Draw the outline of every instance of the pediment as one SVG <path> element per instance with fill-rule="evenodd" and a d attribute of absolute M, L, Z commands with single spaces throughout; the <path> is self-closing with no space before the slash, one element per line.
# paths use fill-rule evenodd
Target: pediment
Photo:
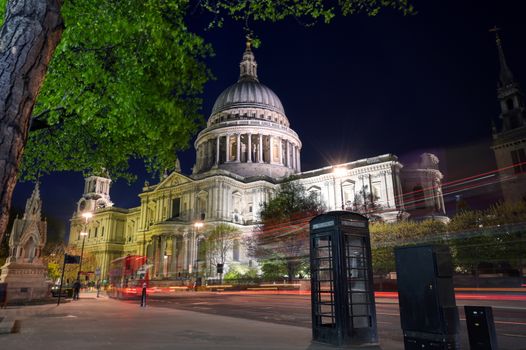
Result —
<path fill-rule="evenodd" d="M 192 182 L 193 180 L 186 176 L 176 172 L 172 172 L 171 174 L 162 181 L 159 184 L 156 188 L 156 190 L 160 190 L 164 189 L 171 188 L 187 183 Z"/>

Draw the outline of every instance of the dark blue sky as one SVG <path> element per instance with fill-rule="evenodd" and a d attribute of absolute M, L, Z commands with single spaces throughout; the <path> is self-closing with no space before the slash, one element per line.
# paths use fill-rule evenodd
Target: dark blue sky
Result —
<path fill-rule="evenodd" d="M 337 19 L 329 25 L 321 24 L 307 28 L 294 21 L 254 25 L 253 29 L 263 42 L 255 52 L 260 80 L 276 92 L 283 104 L 292 128 L 298 133 L 303 143 L 301 167 L 305 170 L 390 152 L 403 157 L 425 150 L 436 152 L 441 158 L 441 166 L 448 180 L 475 174 L 494 168 L 489 143 L 491 139 L 491 122 L 499 114 L 496 93 L 498 65 L 494 36 L 487 30 L 495 25 L 501 26 L 503 43 L 508 62 L 516 78 L 526 86 L 526 20 L 526 2 L 521 0 L 478 1 L 474 0 L 444 0 L 440 1 L 413 1 L 419 14 L 405 17 L 390 10 L 376 17 L 358 16 Z M 223 29 L 203 33 L 207 41 L 213 44 L 215 55 L 208 63 L 217 79 L 208 83 L 205 87 L 203 113 L 207 117 L 216 98 L 222 90 L 237 80 L 239 63 L 244 47 L 244 36 L 241 24 L 227 23 Z M 45 213 L 66 223 L 83 191 L 83 177 L 77 173 L 60 173 L 44 176 L 41 181 Z M 138 194 L 147 174 L 138 163 L 132 167 L 139 177 L 136 183 L 129 185 L 123 180 L 115 181 L 110 196 L 117 206 L 128 207 L 138 205 Z M 14 206 L 22 208 L 34 185 L 22 183 L 15 188 Z M 195 160 L 194 150 L 180 154 L 183 171 L 188 174 Z M 205 27 L 199 13 L 191 18 L 195 31 Z"/>

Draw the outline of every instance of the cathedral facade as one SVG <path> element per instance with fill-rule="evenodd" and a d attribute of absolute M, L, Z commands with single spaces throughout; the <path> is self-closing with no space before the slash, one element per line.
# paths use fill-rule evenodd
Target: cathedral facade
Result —
<path fill-rule="evenodd" d="M 155 185 L 145 184 L 140 195 L 140 206 L 127 209 L 114 207 L 109 195 L 110 179 L 96 176 L 86 177 L 84 191 L 71 222 L 69 245 L 80 247 L 84 239 L 79 232 L 87 232 L 84 249 L 95 256 L 102 278 L 107 279 L 111 260 L 130 254 L 147 256 L 150 268 L 150 277 L 154 280 L 176 280 L 200 272 L 200 276 L 214 278 L 217 274 L 200 255 L 200 246 L 213 228 L 225 223 L 236 227 L 241 233 L 240 239 L 233 243 L 225 261 L 225 272 L 234 265 L 256 266 L 243 248 L 243 235 L 251 235 L 262 204 L 272 198 L 280 183 L 292 176 L 309 191 L 318 193 L 327 210 L 362 210 L 374 207 L 376 217 L 390 222 L 410 216 L 417 218 L 431 217 L 446 221 L 441 184 L 442 177 L 436 156 L 425 152 L 416 164 L 404 167 L 395 155 L 388 154 L 303 172 L 301 168 L 301 143 L 299 135 L 292 129 L 280 99 L 272 90 L 259 81 L 256 61 L 249 41 L 241 59 L 239 80 L 222 92 L 216 100 L 206 126 L 198 135 L 195 142 L 196 162 L 191 175 L 182 174 L 178 168 Z M 81 215 L 88 210 L 94 214 L 87 224 Z"/>

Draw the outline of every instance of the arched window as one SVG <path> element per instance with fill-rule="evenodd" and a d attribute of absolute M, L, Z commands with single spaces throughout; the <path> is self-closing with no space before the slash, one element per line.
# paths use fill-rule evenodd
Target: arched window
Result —
<path fill-rule="evenodd" d="M 354 181 L 350 180 L 345 180 L 342 184 L 343 198 L 344 202 L 344 206 L 347 210 L 347 208 L 351 208 L 355 198 L 355 185 Z"/>
<path fill-rule="evenodd" d="M 241 213 L 242 211 L 242 196 L 240 192 L 238 191 L 236 191 L 232 193 L 232 211 L 235 213 Z"/>
<path fill-rule="evenodd" d="M 512 110 L 514 107 L 514 102 L 512 98 L 510 98 L 506 100 L 507 110 Z"/>
<path fill-rule="evenodd" d="M 35 257 L 36 249 L 36 244 L 33 238 L 34 237 L 30 237 L 23 248 L 24 256 L 24 258 L 31 260 Z"/>
<path fill-rule="evenodd" d="M 197 211 L 198 209 L 199 218 L 202 220 L 204 220 L 204 216 L 206 215 L 207 207 L 207 202 L 208 196 L 207 192 L 203 191 L 201 191 L 198 196 L 198 206 Z"/>
<path fill-rule="evenodd" d="M 232 251 L 233 255 L 233 261 L 238 262 L 239 262 L 240 254 L 240 245 L 239 240 L 236 239 L 235 241 L 234 239 Z"/>
<path fill-rule="evenodd" d="M 205 241 L 203 237 L 201 237 L 198 239 L 197 246 L 197 260 L 202 261 L 206 261 L 206 246 Z"/>
<path fill-rule="evenodd" d="M 272 144 L 272 162 L 276 163 L 280 161 L 279 155 L 280 149 L 280 145 L 278 141 L 279 140 L 274 140 Z"/>

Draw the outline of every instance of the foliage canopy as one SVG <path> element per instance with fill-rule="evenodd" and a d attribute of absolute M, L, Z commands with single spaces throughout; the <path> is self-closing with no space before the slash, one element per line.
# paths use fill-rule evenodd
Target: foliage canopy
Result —
<path fill-rule="evenodd" d="M 241 21 L 247 31 L 253 21 L 280 21 L 290 17 L 305 25 L 321 21 L 328 23 L 338 14 L 349 15 L 360 13 L 375 15 L 385 8 L 391 8 L 405 14 L 413 14 L 414 10 L 407 0 L 343 0 L 336 2 L 321 0 L 289 0 L 279 1 L 257 0 L 169 0 L 132 0 L 118 1 L 64 0 L 61 11 L 66 28 L 51 63 L 34 111 L 33 126 L 24 155 L 22 174 L 27 178 L 34 178 L 37 172 L 45 172 L 71 170 L 94 174 L 106 169 L 112 177 L 132 177 L 128 170 L 128 161 L 137 158 L 144 160 L 149 171 L 159 173 L 174 167 L 177 151 L 185 149 L 203 122 L 200 97 L 205 83 L 211 76 L 203 61 L 212 54 L 212 48 L 197 34 L 190 31 L 187 24 L 190 18 L 197 13 L 209 17 L 209 28 L 220 28 L 226 19 Z M 4 11 L 7 0 L 0 0 L 0 11 Z"/>
<path fill-rule="evenodd" d="M 395 271 L 394 248 L 400 246 L 418 244 L 428 244 L 439 243 L 446 244 L 450 247 L 454 264 L 458 273 L 470 273 L 477 270 L 482 266 L 486 266 L 488 271 L 500 265 L 508 265 L 519 270 L 526 253 L 525 227 L 526 223 L 526 203 L 522 202 L 504 203 L 497 204 L 485 210 L 463 210 L 454 216 L 448 224 L 430 220 L 420 222 L 404 221 L 393 223 L 374 222 L 370 226 L 374 273 L 384 273 Z"/>
<path fill-rule="evenodd" d="M 127 175 L 128 159 L 141 158 L 146 160 L 150 170 L 160 170 L 175 165 L 176 150 L 185 149 L 202 120 L 199 110 L 201 103 L 199 96 L 204 84 L 210 76 L 203 61 L 211 52 L 211 48 L 198 36 L 188 31 L 184 21 L 187 3 L 183 1 L 136 0 L 95 2 L 88 0 L 78 0 L 65 3 L 62 9 L 66 29 L 52 61 L 35 109 L 36 121 L 43 121 L 50 126 L 31 133 L 25 152 L 23 172 L 31 177 L 37 169 L 44 172 L 66 170 L 97 172 L 104 168 L 114 176 Z"/>

